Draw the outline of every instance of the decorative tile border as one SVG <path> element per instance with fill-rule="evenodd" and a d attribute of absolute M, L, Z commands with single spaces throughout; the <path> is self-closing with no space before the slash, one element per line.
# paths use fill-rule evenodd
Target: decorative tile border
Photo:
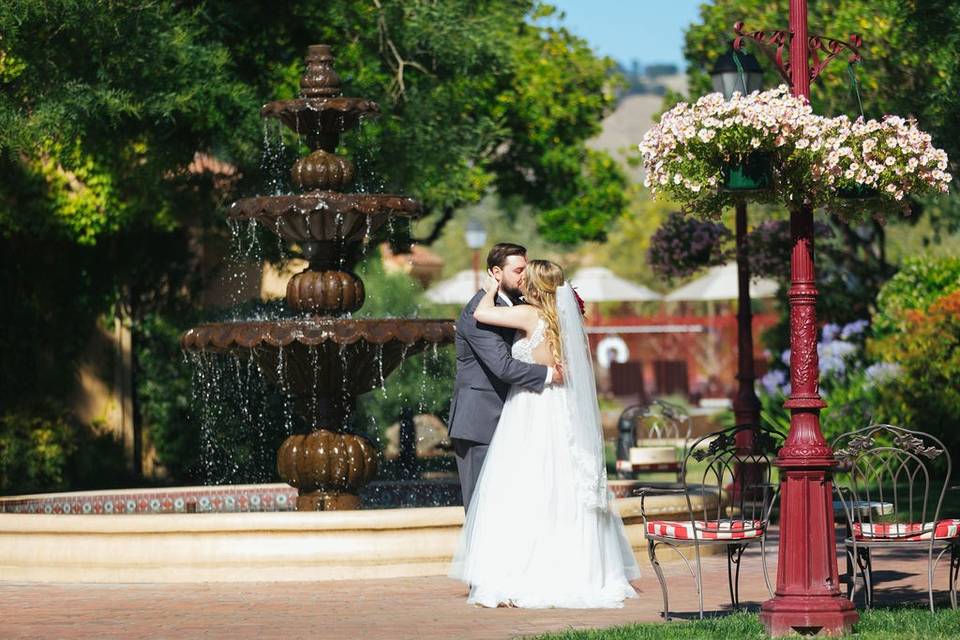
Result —
<path fill-rule="evenodd" d="M 92 494 L 88 493 L 72 496 L 61 494 L 48 497 L 36 496 L 20 499 L 0 498 L 0 512 L 36 514 L 69 514 L 92 515 L 135 514 L 283 511 L 295 511 L 297 491 L 291 487 L 279 487 L 266 485 L 258 488 L 218 488 L 212 487 L 208 490 L 178 490 L 174 488 L 167 490 L 147 490 L 135 492 Z"/>
<path fill-rule="evenodd" d="M 69 493 L 0 498 L 0 513 L 106 515 L 136 514 L 252 512 L 292 511 L 296 509 L 297 489 L 281 484 L 222 486 L 133 490 Z M 441 480 L 397 481 L 375 481 L 360 491 L 364 508 L 393 508 L 461 505 L 459 482 L 454 478 Z"/>

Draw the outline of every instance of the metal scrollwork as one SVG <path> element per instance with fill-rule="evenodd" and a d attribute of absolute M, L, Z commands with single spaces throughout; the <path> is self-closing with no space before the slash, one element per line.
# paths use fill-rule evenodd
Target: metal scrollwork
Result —
<path fill-rule="evenodd" d="M 875 443 L 872 433 L 868 435 L 859 435 L 850 439 L 845 448 L 838 450 L 834 452 L 835 457 L 842 460 L 850 459 L 860 454 L 873 448 Z"/>
<path fill-rule="evenodd" d="M 710 443 L 706 450 L 701 449 L 694 451 L 691 455 L 698 461 L 702 461 L 708 457 L 712 457 L 722 450 L 732 447 L 735 443 L 735 439 L 733 435 L 728 433 L 720 433 Z"/>
<path fill-rule="evenodd" d="M 921 438 L 905 433 L 894 438 L 894 443 L 898 448 L 916 455 L 925 457 L 929 460 L 933 460 L 941 455 L 944 451 L 931 446 L 924 446 L 924 442 Z"/>
<path fill-rule="evenodd" d="M 763 53 L 773 62 L 777 70 L 787 83 L 791 83 L 791 61 L 784 55 L 789 53 L 790 45 L 793 35 L 790 30 L 758 31 L 747 32 L 743 22 L 737 22 L 733 29 L 736 36 L 733 46 L 738 51 L 742 49 L 746 38 L 755 42 Z M 857 34 L 851 34 L 846 42 L 818 35 L 808 35 L 808 48 L 810 59 L 810 81 L 815 80 L 826 66 L 836 57 L 845 51 L 849 52 L 848 60 L 851 64 L 862 60 L 859 50 L 863 43 L 862 38 Z"/>
<path fill-rule="evenodd" d="M 754 447 L 754 453 L 759 454 L 767 454 L 774 453 L 778 447 L 777 441 L 767 432 L 763 430 L 757 430 L 754 435 L 753 443 Z"/>

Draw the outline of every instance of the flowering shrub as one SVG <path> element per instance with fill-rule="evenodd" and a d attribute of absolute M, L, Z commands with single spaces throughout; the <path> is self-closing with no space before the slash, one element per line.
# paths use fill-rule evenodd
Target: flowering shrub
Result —
<path fill-rule="evenodd" d="M 957 425 L 960 421 L 960 344 L 960 290 L 953 290 L 926 307 L 901 311 L 903 329 L 889 334 L 871 344 L 871 353 L 884 361 L 895 363 L 904 372 L 887 386 L 882 399 L 884 405 L 905 415 L 905 426 L 929 432 L 941 438 L 947 446 L 955 449 L 960 443 Z"/>
<path fill-rule="evenodd" d="M 812 206 L 824 206 L 846 217 L 868 209 L 876 214 L 905 209 L 905 197 L 947 191 L 952 177 L 947 171 L 947 154 L 932 146 L 931 137 L 917 128 L 915 121 L 890 115 L 879 121 L 858 119 L 852 123 L 846 116 L 828 118 L 816 115 L 804 98 L 791 95 L 785 85 L 772 90 L 724 100 L 720 93 L 708 94 L 692 105 L 682 102 L 663 115 L 659 124 L 648 131 L 639 145 L 646 173 L 645 186 L 679 203 L 684 211 L 715 219 L 735 195 L 723 190 L 723 170 L 742 163 L 753 154 L 769 154 L 774 174 L 774 188 L 768 192 L 751 193 L 749 198 L 761 201 L 803 202 Z M 852 193 L 872 196 L 868 201 L 844 197 Z"/>
<path fill-rule="evenodd" d="M 726 263 L 733 255 L 732 239 L 734 235 L 722 224 L 709 221 L 701 221 L 685 216 L 678 212 L 672 212 L 652 237 L 648 253 L 648 262 L 657 274 L 666 278 L 682 278 L 691 275 L 702 268 Z"/>
<path fill-rule="evenodd" d="M 908 257 L 894 276 L 884 284 L 877 296 L 876 305 L 877 311 L 873 319 L 873 337 L 878 340 L 890 335 L 907 333 L 912 329 L 906 311 L 914 309 L 924 310 L 944 295 L 960 289 L 960 257 Z"/>
<path fill-rule="evenodd" d="M 821 429 L 828 441 L 845 432 L 869 425 L 871 421 L 886 421 L 899 422 L 881 402 L 883 388 L 902 376 L 900 365 L 887 363 L 869 363 L 863 346 L 870 325 L 867 320 L 859 320 L 845 325 L 827 324 L 823 326 L 820 341 L 817 346 L 820 375 L 820 392 L 829 405 L 821 412 Z M 782 404 L 791 391 L 788 371 L 790 354 L 788 350 L 782 353 L 778 365 L 760 378 L 758 392 L 761 402 L 763 418 L 772 424 L 782 427 L 789 424 L 789 414 Z"/>

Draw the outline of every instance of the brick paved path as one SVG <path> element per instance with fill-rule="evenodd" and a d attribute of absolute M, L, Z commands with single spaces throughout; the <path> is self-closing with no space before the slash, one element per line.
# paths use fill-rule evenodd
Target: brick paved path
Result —
<path fill-rule="evenodd" d="M 177 638 L 223 638 L 231 640 L 265 638 L 450 640 L 454 638 L 499 639 L 577 628 L 602 627 L 660 619 L 661 594 L 650 566 L 644 561 L 640 597 L 615 610 L 553 610 L 481 609 L 465 605 L 465 588 L 457 582 L 440 577 L 341 582 L 162 585 L 49 585 L 0 583 L 0 638 L 94 638 L 98 639 Z M 920 600 L 925 592 L 925 577 L 915 574 L 925 569 L 921 561 L 879 559 L 875 568 L 886 581 L 877 592 L 879 600 Z M 717 612 L 728 607 L 725 559 L 720 556 L 704 558 L 705 607 Z M 672 611 L 696 612 L 696 595 L 693 583 L 681 562 L 666 563 Z M 757 551 L 744 555 L 741 579 L 741 600 L 754 605 L 767 598 Z M 775 581 L 776 548 L 769 553 L 771 575 Z M 942 588 L 946 581 L 942 566 L 936 583 Z"/>

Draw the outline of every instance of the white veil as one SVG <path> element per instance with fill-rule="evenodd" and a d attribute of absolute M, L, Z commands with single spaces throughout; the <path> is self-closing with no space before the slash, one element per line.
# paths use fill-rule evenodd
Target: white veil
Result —
<path fill-rule="evenodd" d="M 564 389 L 570 414 L 568 437 L 573 457 L 575 477 L 579 498 L 585 506 L 606 511 L 608 507 L 608 492 L 603 437 L 591 354 L 578 301 L 569 283 L 564 283 L 557 291 L 557 306 L 564 371 Z"/>

